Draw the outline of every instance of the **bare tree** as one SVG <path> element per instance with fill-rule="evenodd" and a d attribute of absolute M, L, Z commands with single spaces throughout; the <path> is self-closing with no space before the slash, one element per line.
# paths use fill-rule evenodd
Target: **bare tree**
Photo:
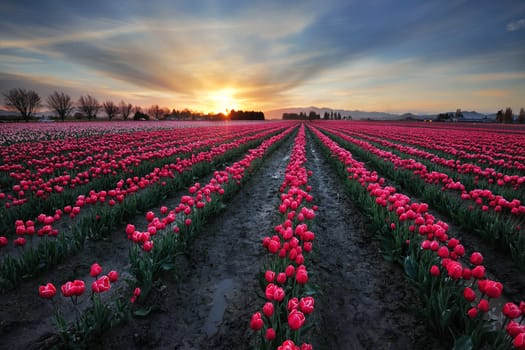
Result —
<path fill-rule="evenodd" d="M 95 98 L 90 95 L 86 95 L 88 96 L 82 96 L 79 98 L 79 102 L 80 108 L 83 112 L 87 114 L 89 120 L 94 119 L 95 119 L 97 114 L 101 107 L 99 103 L 96 98 Z"/>
<path fill-rule="evenodd" d="M 127 104 L 123 101 L 121 101 L 119 106 L 120 112 L 124 120 L 127 120 L 130 114 L 133 107 L 130 103 L 127 103 Z"/>
<path fill-rule="evenodd" d="M 164 115 L 166 114 L 166 110 L 163 108 L 161 108 L 157 105 L 153 105 L 149 108 L 148 112 L 150 115 L 156 119 L 163 119 Z"/>
<path fill-rule="evenodd" d="M 503 123 L 504 116 L 503 111 L 504 110 L 499 110 L 496 115 L 496 121 L 499 123 Z"/>
<path fill-rule="evenodd" d="M 163 113 L 162 108 L 159 107 L 159 105 L 153 105 L 148 109 L 148 113 L 154 118 L 159 120 L 162 114 Z"/>
<path fill-rule="evenodd" d="M 5 100 L 5 104 L 8 109 L 18 111 L 25 120 L 29 121 L 31 114 L 35 112 L 41 105 L 41 99 L 37 92 L 33 90 L 28 90 L 20 88 L 14 88 L 3 94 Z"/>
<path fill-rule="evenodd" d="M 105 111 L 107 116 L 110 121 L 118 114 L 119 110 L 118 106 L 112 101 L 107 101 L 103 102 L 103 107 Z"/>
<path fill-rule="evenodd" d="M 63 122 L 67 116 L 69 116 L 74 109 L 73 103 L 69 95 L 62 92 L 55 91 L 47 97 L 47 105 L 51 108 L 55 110 Z"/>
<path fill-rule="evenodd" d="M 520 123 L 522 124 L 525 123 L 525 111 L 523 107 L 520 110 L 518 117 L 519 124 Z"/>
<path fill-rule="evenodd" d="M 512 123 L 513 121 L 513 112 L 511 108 L 509 107 L 507 107 L 504 114 L 503 119 L 504 123 Z"/>

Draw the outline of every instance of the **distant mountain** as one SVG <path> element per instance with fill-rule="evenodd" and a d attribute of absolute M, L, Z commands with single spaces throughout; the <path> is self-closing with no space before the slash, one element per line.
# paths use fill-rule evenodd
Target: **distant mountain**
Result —
<path fill-rule="evenodd" d="M 321 119 L 325 112 L 332 113 L 330 112 L 340 113 L 342 117 L 351 116 L 353 120 L 391 120 L 436 120 L 438 115 L 439 114 L 421 114 L 405 113 L 400 115 L 396 114 L 381 112 L 371 112 L 355 110 L 332 109 L 325 107 L 320 108 L 313 106 L 309 107 L 294 107 L 270 110 L 265 112 L 266 119 L 281 119 L 284 112 L 285 113 L 300 113 L 302 112 L 308 114 L 311 110 L 321 115 Z M 463 117 L 457 121 L 469 121 L 473 122 L 478 121 L 495 121 L 496 117 L 496 114 L 485 114 L 474 111 L 462 111 Z M 455 112 L 456 111 L 447 113 L 454 116 Z"/>
<path fill-rule="evenodd" d="M 342 117 L 351 116 L 353 120 L 364 120 L 368 119 L 379 120 L 400 120 L 401 116 L 400 115 L 382 112 L 371 112 L 355 110 L 333 109 L 325 107 L 320 108 L 318 107 L 313 106 L 309 107 L 293 107 L 270 110 L 265 112 L 265 119 L 281 119 L 284 112 L 285 113 L 299 113 L 303 112 L 307 114 L 311 111 L 313 111 L 321 115 L 321 119 L 326 112 L 331 113 L 340 113 Z"/>
<path fill-rule="evenodd" d="M 481 121 L 479 122 L 486 121 L 495 121 L 496 117 L 496 114 L 485 114 L 474 111 L 462 111 L 462 117 L 456 120 L 459 121 L 469 121 L 474 122 Z M 437 119 L 437 114 L 435 115 L 429 115 L 423 116 L 427 119 Z M 447 112 L 445 113 L 454 116 L 456 112 Z"/>
<path fill-rule="evenodd" d="M 479 113 L 475 111 L 462 111 L 463 117 L 466 120 L 495 120 L 495 115 L 494 113 L 494 118 L 490 117 L 492 116 L 490 115 Z"/>

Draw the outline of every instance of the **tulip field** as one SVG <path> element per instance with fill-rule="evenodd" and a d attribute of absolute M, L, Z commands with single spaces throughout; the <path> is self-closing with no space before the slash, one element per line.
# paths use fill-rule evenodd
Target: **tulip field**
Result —
<path fill-rule="evenodd" d="M 452 123 L 317 121 L 304 123 L 293 121 L 235 122 L 100 122 L 37 124 L 0 124 L 0 349 L 104 349 L 108 348 L 157 349 L 525 349 L 525 128 L 485 124 L 460 125 Z"/>

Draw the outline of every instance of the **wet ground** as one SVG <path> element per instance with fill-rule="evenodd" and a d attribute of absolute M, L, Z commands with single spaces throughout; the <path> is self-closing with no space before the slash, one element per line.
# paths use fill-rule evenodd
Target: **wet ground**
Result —
<path fill-rule="evenodd" d="M 248 328 L 251 315 L 260 308 L 264 301 L 257 296 L 260 290 L 256 277 L 262 268 L 265 255 L 261 242 L 263 237 L 271 233 L 278 219 L 278 189 L 282 182 L 293 140 L 291 138 L 272 154 L 223 211 L 211 219 L 190 246 L 187 255 L 179 257 L 176 276 L 167 275 L 155 293 L 158 309 L 145 317 L 133 319 L 126 324 L 111 330 L 88 348 L 95 349 L 249 349 L 255 345 L 255 333 Z M 402 268 L 384 261 L 373 233 L 366 230 L 364 218 L 344 193 L 342 183 L 310 138 L 307 145 L 307 169 L 314 171 L 309 181 L 315 203 L 320 207 L 311 229 L 316 233 L 313 256 L 309 266 L 310 281 L 319 287 L 321 293 L 316 296 L 316 307 L 312 320 L 316 325 L 311 334 L 314 349 L 450 349 L 450 344 L 441 344 L 415 315 L 416 302 L 403 273 Z M 14 291 L 0 296 L 0 349 L 47 348 L 46 341 L 53 338 L 52 305 L 38 297 L 38 285 L 47 282 L 87 277 L 90 264 L 97 261 L 105 268 L 125 271 L 129 244 L 122 229 L 111 240 L 88 243 L 83 252 L 45 275 L 22 285 Z M 147 225 L 142 214 L 132 222 L 138 227 Z M 178 203 L 177 196 L 162 205 Z"/>

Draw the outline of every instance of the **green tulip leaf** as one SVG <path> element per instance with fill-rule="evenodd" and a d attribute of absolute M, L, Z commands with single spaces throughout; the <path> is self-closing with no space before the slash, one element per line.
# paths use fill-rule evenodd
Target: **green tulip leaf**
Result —
<path fill-rule="evenodd" d="M 140 317 L 144 317 L 150 314 L 152 310 L 152 307 L 148 307 L 150 308 L 144 308 L 134 311 L 133 314 Z"/>
<path fill-rule="evenodd" d="M 161 265 L 162 270 L 167 271 L 169 271 L 175 269 L 175 264 L 171 263 L 165 263 Z"/>
<path fill-rule="evenodd" d="M 453 350 L 472 350 L 473 348 L 473 343 L 471 337 L 467 335 L 463 335 L 455 340 Z"/>
<path fill-rule="evenodd" d="M 418 265 L 416 261 L 410 256 L 407 256 L 404 262 L 404 266 L 405 272 L 408 277 L 413 280 L 417 280 L 418 276 Z"/>

